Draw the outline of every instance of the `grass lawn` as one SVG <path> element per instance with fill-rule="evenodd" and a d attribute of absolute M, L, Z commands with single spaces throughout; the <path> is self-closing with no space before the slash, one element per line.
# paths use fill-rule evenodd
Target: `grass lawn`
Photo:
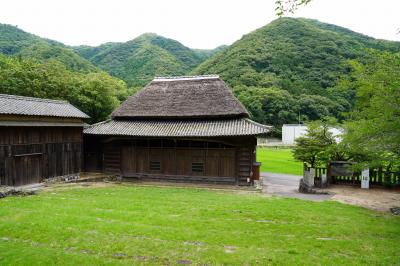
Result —
<path fill-rule="evenodd" d="M 264 148 L 257 148 L 257 161 L 262 162 L 261 169 L 262 173 L 263 172 L 283 173 L 287 174 L 302 175 L 303 173 L 303 168 L 302 163 L 294 160 L 292 154 L 291 149 L 286 149 Z"/>
<path fill-rule="evenodd" d="M 190 264 L 195 265 L 265 265 L 269 264 L 290 265 L 394 265 L 399 263 L 400 229 L 400 218 L 393 216 L 335 202 L 311 202 L 294 199 L 269 198 L 256 194 L 189 188 L 176 188 L 144 187 L 132 185 L 111 185 L 107 187 L 85 187 L 61 188 L 26 197 L 10 197 L 0 200 L 0 265 L 130 265 L 134 264 L 165 265 Z"/>

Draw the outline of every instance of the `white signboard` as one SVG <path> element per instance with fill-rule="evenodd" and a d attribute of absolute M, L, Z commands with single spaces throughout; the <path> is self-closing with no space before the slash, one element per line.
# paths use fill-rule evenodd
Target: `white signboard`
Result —
<path fill-rule="evenodd" d="M 369 189 L 369 183 L 370 179 L 369 174 L 369 169 L 364 169 L 362 172 L 361 188 L 365 189 Z"/>

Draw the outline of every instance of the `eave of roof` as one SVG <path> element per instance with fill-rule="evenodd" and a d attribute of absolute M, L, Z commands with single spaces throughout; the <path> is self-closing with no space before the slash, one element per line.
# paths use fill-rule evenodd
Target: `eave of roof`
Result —
<path fill-rule="evenodd" d="M 232 136 L 261 135 L 271 131 L 272 127 L 263 125 L 246 118 L 241 118 L 239 119 L 213 120 L 194 120 L 190 121 L 182 120 L 175 121 L 145 120 L 129 120 L 124 121 L 118 120 L 110 120 L 102 122 L 89 126 L 84 129 L 84 134 L 89 135 L 131 136 L 136 137 L 209 137 Z"/>
<path fill-rule="evenodd" d="M 55 122 L 35 121 L 0 121 L 0 126 L 13 127 L 84 127 L 86 123 L 80 123 L 60 122 Z"/>
<path fill-rule="evenodd" d="M 56 117 L 75 118 L 79 118 L 83 119 L 90 117 L 66 101 L 54 100 L 20 96 L 3 94 L 0 94 L 0 114 L 11 115 L 22 115 L 37 116 Z"/>

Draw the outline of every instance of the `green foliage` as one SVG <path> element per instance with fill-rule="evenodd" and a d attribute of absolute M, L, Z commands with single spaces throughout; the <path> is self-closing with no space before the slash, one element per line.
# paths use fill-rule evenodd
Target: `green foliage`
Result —
<path fill-rule="evenodd" d="M 321 119 L 325 117 L 343 117 L 343 112 L 349 111 L 351 106 L 348 102 L 341 103 L 326 97 L 317 95 L 308 95 L 304 94 L 298 95 L 291 95 L 288 91 L 277 88 L 263 88 L 240 86 L 234 88 L 234 92 L 237 97 L 245 106 L 251 114 L 253 119 L 261 123 L 267 124 L 275 126 L 275 134 L 280 136 L 281 125 L 289 123 L 298 123 L 299 121 L 311 121 Z"/>
<path fill-rule="evenodd" d="M 42 63 L 32 59 L 24 59 L 12 57 L 8 57 L 0 55 L 0 93 L 55 99 L 60 99 L 67 100 L 80 109 L 88 114 L 92 118 L 87 122 L 97 122 L 106 119 L 114 108 L 124 99 L 127 97 L 128 93 L 125 83 L 110 76 L 104 72 L 88 73 L 89 74 L 73 72 L 69 70 L 62 64 L 58 61 L 52 60 Z"/>
<path fill-rule="evenodd" d="M 280 18 L 261 28 L 247 35 L 224 50 L 218 53 L 197 67 L 192 73 L 197 74 L 208 74 L 217 73 L 230 85 L 237 91 L 247 87 L 258 91 L 238 93 L 241 100 L 249 109 L 256 120 L 279 126 L 283 123 L 290 123 L 298 120 L 299 111 L 302 119 L 314 120 L 326 116 L 333 116 L 340 120 L 345 118 L 345 113 L 352 109 L 355 99 L 355 87 L 352 81 L 351 73 L 353 69 L 348 60 L 360 62 L 369 60 L 368 49 L 393 53 L 400 51 L 400 43 L 374 39 L 337 26 L 319 22 L 315 20 L 295 18 Z M 282 93 L 275 92 L 278 96 L 287 98 L 287 104 L 282 103 L 270 108 L 274 109 L 273 120 L 262 109 L 269 109 L 260 104 L 262 98 L 270 98 L 272 93 L 270 89 L 254 89 L 271 87 L 287 91 Z M 368 63 L 373 64 L 373 60 Z"/>
<path fill-rule="evenodd" d="M 49 45 L 45 43 L 35 43 L 21 50 L 17 55 L 26 58 L 34 58 L 43 61 L 54 60 L 59 62 L 66 66 L 69 70 L 83 72 L 101 72 L 96 67 L 86 60 L 78 55 L 73 50 L 63 47 L 59 45 Z"/>
<path fill-rule="evenodd" d="M 193 50 L 174 40 L 162 37 L 155 34 L 148 33 L 140 36 L 133 40 L 123 43 L 110 43 L 95 47 L 81 46 L 74 48 L 78 53 L 112 75 L 126 81 L 129 86 L 143 86 L 156 76 L 177 75 L 185 75 L 203 61 L 222 49 L 224 47 L 219 47 L 213 50 Z"/>
<path fill-rule="evenodd" d="M 253 119 L 262 123 L 277 126 L 276 130 L 280 130 L 278 126 L 287 123 L 293 123 L 298 121 L 298 105 L 295 98 L 290 93 L 286 91 L 275 88 L 261 88 L 240 86 L 235 88 L 234 92 L 239 100 L 244 104 L 247 109 L 251 114 Z"/>
<path fill-rule="evenodd" d="M 295 146 L 293 149 L 293 157 L 299 161 L 308 163 L 311 167 L 322 166 L 326 166 L 327 162 L 331 159 L 331 152 L 332 147 L 336 145 L 335 139 L 329 129 L 331 127 L 331 123 L 324 121 L 316 121 L 309 123 L 306 132 L 304 136 L 298 137 L 295 141 Z"/>
<path fill-rule="evenodd" d="M 19 67 L 16 59 L 12 59 L 11 70 L 2 70 L 5 78 L 2 90 L 17 94 L 54 98 L 68 99 L 87 112 L 93 114 L 93 121 L 106 117 L 105 111 L 111 112 L 111 106 L 137 91 L 155 76 L 197 74 L 219 74 L 233 88 L 236 95 L 249 110 L 253 119 L 262 123 L 274 125 L 278 135 L 282 124 L 316 120 L 327 116 L 334 117 L 341 121 L 346 120 L 346 114 L 354 107 L 357 91 L 358 109 L 365 105 L 360 102 L 364 97 L 368 104 L 370 92 L 381 77 L 395 79 L 395 75 L 389 76 L 392 67 L 396 66 L 396 58 L 384 66 L 386 75 L 376 74 L 373 81 L 368 85 L 369 79 L 362 84 L 361 72 L 369 74 L 376 71 L 370 68 L 380 60 L 378 55 L 385 51 L 387 58 L 400 51 L 400 44 L 396 42 L 377 40 L 334 25 L 322 23 L 315 20 L 292 18 L 281 18 L 247 35 L 229 47 L 222 46 L 212 50 L 189 49 L 176 41 L 153 34 L 144 34 L 133 40 L 123 43 L 107 43 L 97 47 L 83 46 L 69 48 L 60 43 L 35 36 L 10 25 L 0 24 L 0 53 L 23 58 Z M 124 84 L 100 71 L 97 67 L 127 82 L 131 89 L 127 90 Z M 109 95 L 104 102 L 98 99 L 102 94 Z M 80 96 L 69 96 L 69 91 L 83 94 Z M 104 106 L 104 110 L 96 110 L 96 104 Z M 87 90 L 95 87 L 99 90 L 92 93 Z M 12 71 L 11 77 L 6 75 L 6 71 Z M 104 81 L 104 88 L 101 82 L 97 83 L 93 80 Z M 89 100 L 97 98 L 99 103 Z M 88 103 L 88 107 L 84 107 L 83 102 Z M 397 90 L 391 89 L 395 95 Z M 28 67 L 31 63 L 33 70 Z M 2 58 L 2 65 L 6 59 Z"/>
<path fill-rule="evenodd" d="M 338 81 L 343 75 L 347 76 L 352 69 L 346 63 L 348 59 L 357 59 L 365 57 L 365 48 L 371 48 L 381 50 L 400 51 L 400 43 L 377 40 L 340 27 L 308 19 L 294 18 L 280 18 L 261 28 L 245 36 L 220 53 L 207 60 L 193 71 L 197 74 L 206 74 L 217 73 L 232 86 L 241 85 L 263 87 L 277 86 L 295 94 L 317 94 L 324 95 L 327 88 L 336 86 Z"/>
<path fill-rule="evenodd" d="M 389 170 L 394 167 L 400 167 L 400 54 L 380 53 L 374 51 L 370 51 L 368 60 L 361 63 L 356 61 L 352 61 L 354 85 L 357 89 L 357 102 L 356 109 L 350 114 L 350 119 L 346 124 L 347 132 L 344 137 L 345 142 L 351 150 L 356 151 L 359 155 L 357 161 L 362 164 L 372 167 L 376 166 L 385 167 Z"/>
<path fill-rule="evenodd" d="M 213 56 L 213 55 L 222 51 L 229 47 L 230 46 L 225 45 L 221 45 L 215 48 L 210 50 L 206 49 L 192 49 L 197 55 L 198 59 L 199 57 L 199 62 L 202 62 Z"/>
<path fill-rule="evenodd" d="M 277 15 L 281 17 L 282 16 L 287 13 L 293 13 L 301 6 L 306 5 L 313 0 L 275 0 L 276 7 L 275 10 Z"/>
<path fill-rule="evenodd" d="M 33 58 L 45 62 L 49 60 L 55 60 L 63 64 L 70 70 L 84 72 L 94 72 L 99 71 L 92 63 L 78 55 L 76 52 L 71 49 L 66 47 L 61 43 L 39 37 L 21 30 L 13 26 L 4 24 L 0 24 L 0 53 L 11 56 L 20 56 L 26 58 Z"/>

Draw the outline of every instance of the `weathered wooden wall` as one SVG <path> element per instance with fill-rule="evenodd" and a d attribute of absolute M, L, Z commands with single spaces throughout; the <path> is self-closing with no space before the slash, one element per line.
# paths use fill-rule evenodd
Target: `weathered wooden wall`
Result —
<path fill-rule="evenodd" d="M 85 147 L 86 169 L 93 169 L 98 166 L 98 170 L 127 177 L 137 177 L 167 180 L 202 181 L 202 182 L 223 183 L 247 185 L 252 173 L 252 165 L 255 160 L 255 147 L 256 141 L 255 137 L 247 137 L 204 139 L 134 139 L 112 138 L 99 138 L 91 136 L 85 136 Z M 151 165 L 160 163 L 160 169 L 151 169 Z M 94 158 L 101 159 L 101 163 L 92 159 Z M 97 147 L 102 147 L 101 152 Z M 99 151 L 102 155 L 98 155 Z"/>
<path fill-rule="evenodd" d="M 82 160 L 82 127 L 0 127 L 0 185 L 5 185 L 14 186 L 38 182 L 44 179 L 53 177 L 79 173 L 81 168 Z"/>

